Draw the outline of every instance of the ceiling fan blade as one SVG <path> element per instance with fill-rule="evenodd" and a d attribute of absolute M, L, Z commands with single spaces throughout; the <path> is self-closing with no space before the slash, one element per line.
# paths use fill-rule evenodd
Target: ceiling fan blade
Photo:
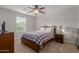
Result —
<path fill-rule="evenodd" d="M 29 13 L 34 11 L 28 11 L 30 12 L 26 12 Z"/>
<path fill-rule="evenodd" d="M 28 9 L 24 8 L 21 10 L 25 11 Z"/>
<path fill-rule="evenodd" d="M 38 12 L 45 14 L 45 12 L 41 11 Z"/>
<path fill-rule="evenodd" d="M 40 9 L 41 10 L 46 8 L 44 7 L 42 7 L 38 9 Z"/>

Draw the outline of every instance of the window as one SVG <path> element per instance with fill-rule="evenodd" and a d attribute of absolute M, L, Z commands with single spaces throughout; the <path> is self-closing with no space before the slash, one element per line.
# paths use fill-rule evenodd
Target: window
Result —
<path fill-rule="evenodd" d="M 16 32 L 26 32 L 26 18 L 22 17 L 16 17 Z"/>

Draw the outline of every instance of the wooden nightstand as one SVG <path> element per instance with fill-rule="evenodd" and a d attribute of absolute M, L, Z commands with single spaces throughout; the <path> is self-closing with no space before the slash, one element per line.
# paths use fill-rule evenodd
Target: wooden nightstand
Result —
<path fill-rule="evenodd" d="M 64 43 L 63 40 L 63 34 L 55 34 L 55 42 Z"/>

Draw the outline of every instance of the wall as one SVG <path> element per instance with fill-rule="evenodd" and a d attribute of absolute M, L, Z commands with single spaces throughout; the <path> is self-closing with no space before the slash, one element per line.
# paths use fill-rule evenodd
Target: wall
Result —
<path fill-rule="evenodd" d="M 65 10 L 53 13 L 50 14 L 37 17 L 37 28 L 38 30 L 40 26 L 43 25 L 49 25 L 53 24 L 58 26 L 59 25 L 67 26 L 74 27 L 78 24 L 76 24 L 77 22 L 77 8 L 71 8 L 66 10 Z M 71 21 L 72 21 L 72 22 L 71 23 Z"/>
<path fill-rule="evenodd" d="M 78 11 L 77 7 L 73 7 L 75 8 L 71 8 L 67 9 L 57 12 L 46 15 L 40 16 L 37 17 L 37 30 L 41 27 L 39 26 L 46 25 L 56 25 L 58 28 L 59 24 L 60 26 L 61 24 L 64 29 L 65 30 L 64 35 L 64 41 L 66 42 L 75 44 L 76 38 L 76 33 L 75 36 L 72 32 L 72 29 L 76 29 L 77 28 L 78 16 Z"/>
<path fill-rule="evenodd" d="M 78 22 L 77 23 L 79 29 L 79 6 L 78 8 Z"/>
<path fill-rule="evenodd" d="M 26 15 L 15 12 L 8 10 L 0 8 L 0 24 L 1 22 L 1 21 L 5 20 L 6 24 L 6 30 L 10 32 L 14 32 L 15 34 L 15 38 L 19 38 L 18 39 L 22 36 L 23 33 L 16 33 L 16 16 L 18 16 L 25 17 L 27 21 L 27 26 L 26 30 L 29 31 L 34 31 L 35 29 L 35 18 L 31 16 Z"/>

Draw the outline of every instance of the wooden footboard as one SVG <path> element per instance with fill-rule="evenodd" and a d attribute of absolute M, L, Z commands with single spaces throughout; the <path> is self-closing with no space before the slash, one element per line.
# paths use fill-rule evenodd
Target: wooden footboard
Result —
<path fill-rule="evenodd" d="M 25 38 L 23 38 L 21 39 L 21 43 L 22 43 L 26 45 L 34 50 L 38 53 L 40 50 L 40 46 L 34 42 Z M 43 47 L 49 42 L 55 40 L 53 39 L 55 38 L 51 39 L 45 43 L 44 42 Z"/>
<path fill-rule="evenodd" d="M 22 43 L 26 45 L 31 48 L 37 52 L 39 52 L 40 46 L 38 45 L 34 42 L 30 40 L 23 38 L 21 39 L 21 43 Z"/>

